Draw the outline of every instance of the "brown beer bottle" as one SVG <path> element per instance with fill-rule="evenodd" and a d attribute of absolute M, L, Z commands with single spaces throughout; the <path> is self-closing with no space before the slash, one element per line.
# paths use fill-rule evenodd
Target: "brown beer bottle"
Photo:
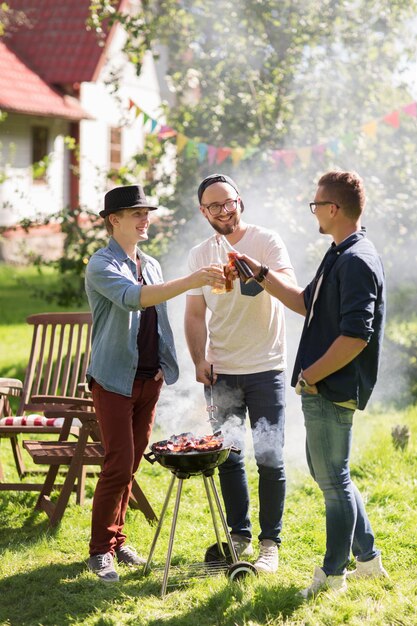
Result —
<path fill-rule="evenodd" d="M 250 267 L 244 260 L 237 258 L 239 253 L 234 249 L 228 241 L 225 236 L 222 235 L 217 237 L 222 246 L 226 251 L 229 259 L 229 263 L 235 267 L 238 273 L 240 280 L 244 283 L 248 282 L 255 279 L 255 277 Z"/>

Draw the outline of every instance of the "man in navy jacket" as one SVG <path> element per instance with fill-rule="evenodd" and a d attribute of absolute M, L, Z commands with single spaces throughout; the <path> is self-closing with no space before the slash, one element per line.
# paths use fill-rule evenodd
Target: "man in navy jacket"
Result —
<path fill-rule="evenodd" d="M 314 201 L 309 205 L 318 222 L 320 233 L 333 236 L 333 242 L 322 261 L 313 280 L 305 289 L 289 284 L 273 271 L 268 271 L 264 283 L 264 288 L 291 309 L 306 317 L 295 363 L 292 384 L 301 397 L 306 429 L 306 453 L 310 472 L 322 491 L 325 499 L 327 539 L 323 567 L 316 567 L 311 585 L 300 593 L 306 598 L 324 588 L 345 591 L 347 577 L 386 576 L 361 496 L 351 479 L 349 465 L 353 416 L 356 409 L 364 409 L 376 382 L 382 341 L 385 313 L 385 284 L 383 266 L 374 246 L 367 238 L 360 221 L 365 205 L 365 194 L 362 179 L 354 172 L 331 171 L 320 178 Z M 352 551 L 356 561 L 356 570 L 347 573 L 346 568 Z M 244 256 L 256 275 L 259 270 L 259 263 Z"/>

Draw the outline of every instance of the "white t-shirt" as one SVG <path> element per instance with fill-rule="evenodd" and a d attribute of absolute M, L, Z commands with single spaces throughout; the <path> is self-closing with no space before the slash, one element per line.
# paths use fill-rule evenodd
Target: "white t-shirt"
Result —
<path fill-rule="evenodd" d="M 207 361 L 213 364 L 216 372 L 227 374 L 244 374 L 257 373 L 270 370 L 283 370 L 286 366 L 286 354 L 285 323 L 282 303 L 263 290 L 255 296 L 242 295 L 238 278 L 233 283 L 233 291 L 222 294 L 212 294 L 210 285 L 188 291 L 189 296 L 203 295 L 207 306 L 211 314 L 208 322 L 209 338 L 207 353 Z M 233 246 L 237 251 L 253 258 L 275 270 L 292 268 L 286 247 L 279 236 L 271 231 L 256 225 L 249 225 L 239 242 Z M 191 249 L 188 259 L 189 271 L 193 272 L 206 265 L 210 264 L 213 236 Z"/>

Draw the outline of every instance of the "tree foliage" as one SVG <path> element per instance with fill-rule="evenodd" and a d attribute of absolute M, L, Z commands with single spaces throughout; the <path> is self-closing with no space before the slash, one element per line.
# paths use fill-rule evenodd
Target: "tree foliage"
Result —
<path fill-rule="evenodd" d="M 415 119 L 402 117 L 400 129 L 380 126 L 375 139 L 364 137 L 360 130 L 363 125 L 410 101 L 408 68 L 416 49 L 416 2 L 377 0 L 337 1 L 287 0 L 277 3 L 271 0 L 164 0 L 143 2 L 141 11 L 133 18 L 118 13 L 110 0 L 102 0 L 94 5 L 92 22 L 97 26 L 107 19 L 121 21 L 128 34 L 127 51 L 137 48 L 136 61 L 139 74 L 144 50 L 150 47 L 156 56 L 160 45 L 168 49 L 167 79 L 175 96 L 175 105 L 166 111 L 168 124 L 188 137 L 217 146 L 253 148 L 254 154 L 234 167 L 229 158 L 220 168 L 235 177 L 243 193 L 279 212 L 283 221 L 299 234 L 308 196 L 319 173 L 333 166 L 358 170 L 365 178 L 369 199 L 375 217 L 386 220 L 385 232 L 396 236 L 384 238 L 383 247 L 391 256 L 401 242 L 417 233 L 415 213 L 409 201 L 416 193 L 416 183 L 412 176 L 416 164 Z M 199 180 L 218 166 L 199 161 L 198 155 L 183 151 L 177 157 L 173 192 L 161 197 L 161 201 L 174 211 L 173 232 L 179 232 L 182 224 L 194 215 L 196 207 L 195 193 Z M 333 138 L 342 138 L 336 155 L 328 151 L 304 165 L 298 163 L 292 168 L 276 164 L 270 157 L 271 150 L 289 147 L 311 146 Z"/>
<path fill-rule="evenodd" d="M 186 150 L 176 154 L 172 174 L 158 166 L 175 141 L 160 142 L 150 134 L 144 152 L 137 155 L 119 171 L 108 174 L 116 183 L 131 183 L 138 171 L 145 172 L 145 191 L 156 196 L 171 212 L 151 235 L 147 250 L 160 257 L 169 249 L 174 266 L 201 234 L 192 226 L 198 217 L 196 191 L 200 178 L 219 169 L 236 179 L 245 202 L 248 218 L 279 230 L 287 243 L 301 282 L 311 277 L 312 260 L 320 256 L 322 243 L 316 238 L 307 205 L 319 174 L 334 167 L 357 170 L 364 178 L 369 202 L 364 221 L 383 256 L 391 291 L 406 281 L 415 285 L 415 267 L 417 259 L 417 216 L 413 200 L 417 195 L 416 118 L 401 113 L 398 129 L 382 122 L 383 116 L 415 99 L 409 67 L 415 67 L 417 0 L 280 0 L 144 0 L 134 15 L 120 13 L 117 0 L 94 0 L 89 25 L 100 37 L 109 24 L 120 22 L 127 33 L 125 53 L 140 75 L 144 54 L 150 49 L 157 58 L 162 46 L 167 52 L 166 79 L 175 98 L 174 106 L 163 105 L 168 125 L 196 142 L 245 149 L 246 158 L 234 166 L 229 158 L 219 165 L 200 159 L 196 151 Z M 319 146 L 326 146 L 305 163 L 298 160 L 290 167 L 270 157 L 273 150 Z M 365 124 L 378 119 L 377 131 L 374 135 L 361 132 Z M 411 297 L 414 311 L 417 297 L 415 289 Z M 328 149 L 331 139 L 338 149 Z"/>
<path fill-rule="evenodd" d="M 173 210 L 170 232 L 180 256 L 202 234 L 188 227 L 197 217 L 196 189 L 201 178 L 217 169 L 223 171 L 237 180 L 249 214 L 248 218 L 279 229 L 287 243 L 301 281 L 311 277 L 311 262 L 321 255 L 322 243 L 315 237 L 307 206 L 319 175 L 330 168 L 354 169 L 364 177 L 368 199 L 365 223 L 383 256 L 391 294 L 402 284 L 414 284 L 417 255 L 417 215 L 413 201 L 417 196 L 417 177 L 416 118 L 401 113 L 398 129 L 383 123 L 383 116 L 415 99 L 415 86 L 410 79 L 410 67 L 416 68 L 417 1 L 413 0 L 328 0 L 318 3 L 314 0 L 174 0 L 145 1 L 130 36 L 131 20 L 109 8 L 111 1 L 97 2 L 97 23 L 108 18 L 120 21 L 137 47 L 137 70 L 139 74 L 143 52 L 149 46 L 156 57 L 161 45 L 167 48 L 166 78 L 175 97 L 175 105 L 165 109 L 168 124 L 195 141 L 217 146 L 242 147 L 251 155 L 234 167 L 229 159 L 218 165 L 199 160 L 198 154 L 185 150 L 177 154 L 173 192 L 165 193 L 159 188 L 161 202 Z M 327 147 L 308 162 L 297 161 L 291 168 L 270 158 L 272 150 L 315 146 L 320 143 Z M 408 296 L 407 312 L 416 308 L 417 293 L 415 289 Z M 375 135 L 362 133 L 364 125 L 377 120 Z M 407 314 L 400 305 L 395 312 L 401 317 Z M 401 298 L 391 298 L 391 312 Z M 331 139 L 338 149 L 327 149 Z"/>

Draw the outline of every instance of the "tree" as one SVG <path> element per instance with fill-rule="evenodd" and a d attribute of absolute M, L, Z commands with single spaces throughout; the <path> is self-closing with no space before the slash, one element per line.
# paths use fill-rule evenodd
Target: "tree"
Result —
<path fill-rule="evenodd" d="M 311 276 L 312 260 L 321 255 L 323 241 L 314 241 L 308 208 L 318 175 L 334 167 L 357 170 L 365 179 L 369 205 L 364 219 L 383 256 L 391 293 L 401 284 L 415 286 L 391 302 L 401 302 L 396 311 L 400 317 L 416 309 L 415 269 L 417 258 L 417 216 L 413 200 L 417 195 L 416 112 L 402 108 L 413 100 L 408 69 L 415 62 L 417 1 L 398 0 L 325 0 L 319 4 L 314 0 L 169 0 L 145 1 L 133 22 L 110 8 L 112 3 L 106 0 L 96 3 L 96 24 L 107 18 L 121 21 L 129 34 L 128 50 L 140 73 L 141 55 L 149 46 L 156 55 L 161 44 L 168 49 L 167 78 L 176 97 L 175 106 L 166 110 L 167 124 L 189 139 L 186 148 L 177 154 L 173 193 L 160 195 L 162 203 L 172 209 L 171 233 L 178 259 L 200 235 L 191 227 L 197 214 L 196 187 L 203 176 L 219 169 L 237 180 L 251 219 L 279 229 L 292 253 L 301 283 Z M 242 149 L 245 157 L 235 166 L 230 158 L 210 165 L 198 152 L 199 144 Z"/>
<path fill-rule="evenodd" d="M 364 136 L 360 128 L 412 99 L 403 73 L 415 50 L 416 32 L 415 23 L 416 1 L 361 0 L 357 2 L 326 0 L 319 5 L 313 0 L 285 0 L 277 4 L 274 0 L 164 0 L 142 3 L 142 10 L 132 19 L 113 10 L 110 0 L 100 0 L 92 10 L 96 26 L 106 19 L 121 21 L 129 34 L 127 49 L 139 73 L 143 51 L 149 47 L 156 53 L 161 44 L 168 48 L 168 78 L 176 97 L 176 106 L 166 111 L 169 125 L 193 140 L 177 157 L 174 193 L 160 199 L 174 211 L 173 232 L 196 213 L 195 191 L 199 180 L 214 169 L 220 168 L 238 179 L 244 195 L 255 196 L 254 190 L 262 190 L 262 199 L 266 207 L 279 209 L 282 224 L 288 223 L 297 234 L 305 212 L 307 197 L 319 172 L 335 165 L 356 169 L 366 176 L 369 198 L 379 219 L 388 220 L 390 233 L 398 232 L 395 243 L 392 237 L 384 238 L 384 249 L 391 254 L 405 233 L 410 237 L 415 231 L 415 211 L 410 209 L 409 199 L 415 195 L 415 180 L 410 180 L 416 159 L 415 141 L 411 138 L 416 119 L 402 117 L 399 130 L 379 124 L 376 138 Z M 270 155 L 278 149 L 310 147 L 333 139 L 339 143 L 336 153 L 328 149 L 303 164 L 297 159 L 292 168 L 281 160 L 278 165 Z M 234 167 L 229 158 L 219 165 L 200 159 L 196 147 L 197 142 L 233 148 L 243 147 L 250 156 Z M 389 198 L 390 210 L 384 208 Z"/>

